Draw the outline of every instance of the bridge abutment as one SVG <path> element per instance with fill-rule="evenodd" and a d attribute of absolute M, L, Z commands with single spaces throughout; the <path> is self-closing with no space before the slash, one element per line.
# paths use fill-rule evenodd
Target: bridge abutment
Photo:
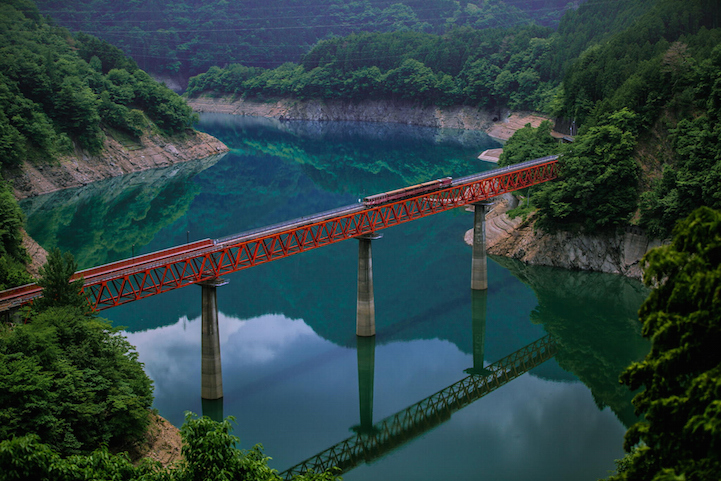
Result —
<path fill-rule="evenodd" d="M 223 397 L 222 373 L 218 321 L 217 297 L 216 293 L 217 288 L 228 283 L 226 279 L 217 278 L 200 283 L 202 290 L 202 323 L 201 346 L 202 351 L 201 368 L 201 398 L 208 400 L 219 399 Z"/>
<path fill-rule="evenodd" d="M 370 234 L 358 237 L 359 243 L 358 268 L 357 308 L 356 327 L 356 335 L 364 337 L 375 336 L 376 332 L 375 325 L 375 312 L 373 288 L 372 259 L 371 240 L 381 239 L 381 235 L 371 233 Z"/>
<path fill-rule="evenodd" d="M 487 265 L 485 223 L 485 215 L 488 209 L 490 203 L 486 202 L 479 202 L 474 204 L 474 225 L 473 232 L 472 263 L 471 290 L 485 290 L 488 288 Z"/>

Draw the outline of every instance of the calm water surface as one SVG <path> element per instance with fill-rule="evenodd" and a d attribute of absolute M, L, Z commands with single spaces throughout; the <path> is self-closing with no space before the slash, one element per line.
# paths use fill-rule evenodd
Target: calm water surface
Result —
<path fill-rule="evenodd" d="M 354 331 L 358 243 L 351 240 L 230 275 L 230 283 L 218 290 L 224 393 L 221 405 L 200 402 L 200 288 L 192 286 L 106 311 L 101 315 L 124 327 L 155 385 L 155 407 L 176 426 L 182 425 L 185 411 L 235 417 L 235 432 L 245 449 L 261 442 L 279 472 L 350 437 L 360 425 L 379 422 L 468 376 L 467 369 L 496 361 L 549 334 L 559 347 L 556 357 L 429 427 L 416 429 L 406 442 L 342 475 L 344 479 L 597 480 L 613 468 L 613 460 L 622 456 L 622 435 L 634 419 L 630 393 L 616 382 L 620 370 L 648 350 L 639 333 L 635 313 L 648 292 L 638 283 L 616 276 L 529 267 L 506 259 L 490 259 L 488 294 L 473 294 L 469 288 L 471 252 L 461 238 L 472 225 L 472 215 L 460 209 L 385 230 L 382 239 L 372 243 L 377 333 L 375 343 L 358 345 Z M 204 114 L 198 128 L 218 137 L 233 149 L 227 155 L 115 179 L 24 201 L 29 233 L 45 247 L 72 251 L 82 268 L 207 237 L 215 238 L 353 203 L 365 195 L 446 176 L 460 176 L 495 167 L 475 159 L 480 151 L 499 145 L 483 134 L 376 124 L 291 122 Z M 372 408 L 361 412 L 359 396 L 372 400 Z"/>

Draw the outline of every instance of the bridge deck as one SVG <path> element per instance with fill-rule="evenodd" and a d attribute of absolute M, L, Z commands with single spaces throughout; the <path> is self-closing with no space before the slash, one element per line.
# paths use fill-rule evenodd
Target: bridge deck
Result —
<path fill-rule="evenodd" d="M 84 291 L 94 309 L 101 310 L 207 280 L 326 245 L 367 234 L 406 222 L 477 202 L 557 178 L 557 156 L 550 156 L 453 180 L 449 187 L 395 201 L 369 207 L 361 203 L 214 240 L 207 239 L 77 272 L 73 278 L 84 277 Z M 27 304 L 42 295 L 42 289 L 33 284 L 0 292 L 0 312 Z"/>

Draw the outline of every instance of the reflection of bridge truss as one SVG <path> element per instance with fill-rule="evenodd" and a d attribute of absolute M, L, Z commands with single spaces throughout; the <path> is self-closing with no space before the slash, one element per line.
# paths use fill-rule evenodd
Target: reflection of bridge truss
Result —
<path fill-rule="evenodd" d="M 282 474 L 288 479 L 298 474 L 310 471 L 321 472 L 336 467 L 340 469 L 340 474 L 349 471 L 362 462 L 369 462 L 382 456 L 412 439 L 450 419 L 452 414 L 553 357 L 557 351 L 555 341 L 548 335 L 486 367 L 491 372 L 485 376 L 471 375 L 403 410 L 375 424 L 371 433 L 353 436 L 290 468 Z"/>

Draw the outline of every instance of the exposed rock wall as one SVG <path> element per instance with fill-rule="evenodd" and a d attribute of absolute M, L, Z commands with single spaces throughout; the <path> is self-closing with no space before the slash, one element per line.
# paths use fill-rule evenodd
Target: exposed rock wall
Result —
<path fill-rule="evenodd" d="M 270 117 L 286 120 L 341 121 L 384 122 L 440 128 L 487 131 L 492 137 L 507 141 L 515 130 L 529 123 L 536 127 L 546 118 L 529 113 L 504 113 L 500 120 L 492 112 L 467 106 L 438 107 L 431 105 L 427 106 L 405 101 L 365 101 L 361 102 L 283 99 L 265 102 L 251 100 L 202 97 L 188 100 L 188 104 L 197 112 L 210 112 L 249 116 Z"/>
<path fill-rule="evenodd" d="M 489 254 L 517 259 L 527 264 L 551 266 L 574 270 L 587 270 L 618 274 L 641 280 L 642 274 L 640 260 L 647 251 L 655 247 L 662 245 L 662 241 L 647 238 L 640 229 L 628 229 L 624 232 L 591 236 L 582 234 L 573 234 L 566 232 L 551 234 L 535 229 L 532 217 L 524 221 L 520 218 L 510 219 L 505 212 L 508 208 L 508 195 L 500 199 L 487 215 L 487 250 Z M 472 230 L 465 234 L 466 243 L 472 244 Z"/>
<path fill-rule="evenodd" d="M 132 150 L 122 145 L 114 139 L 106 138 L 104 151 L 100 154 L 92 156 L 78 149 L 73 156 L 67 156 L 52 164 L 34 164 L 26 162 L 18 169 L 2 173 L 4 178 L 11 183 L 14 195 L 18 200 L 74 187 L 78 187 L 93 182 L 130 173 L 166 166 L 195 159 L 200 159 L 228 151 L 228 147 L 217 139 L 205 133 L 196 132 L 168 140 L 158 136 L 144 136 Z M 31 258 L 28 271 L 32 276 L 37 277 L 39 268 L 46 263 L 47 252 L 23 230 L 23 244 Z"/>
<path fill-rule="evenodd" d="M 68 188 L 81 186 L 96 181 L 129 173 L 155 168 L 168 166 L 172 164 L 206 157 L 228 151 L 227 146 L 208 134 L 198 132 L 166 140 L 159 136 L 144 136 L 138 144 L 129 149 L 114 139 L 106 138 L 104 151 L 100 154 L 92 156 L 81 150 L 77 150 L 73 156 L 64 157 L 54 164 L 32 164 L 26 161 L 19 170 L 3 173 L 6 180 L 10 181 L 16 198 L 21 199 Z"/>

